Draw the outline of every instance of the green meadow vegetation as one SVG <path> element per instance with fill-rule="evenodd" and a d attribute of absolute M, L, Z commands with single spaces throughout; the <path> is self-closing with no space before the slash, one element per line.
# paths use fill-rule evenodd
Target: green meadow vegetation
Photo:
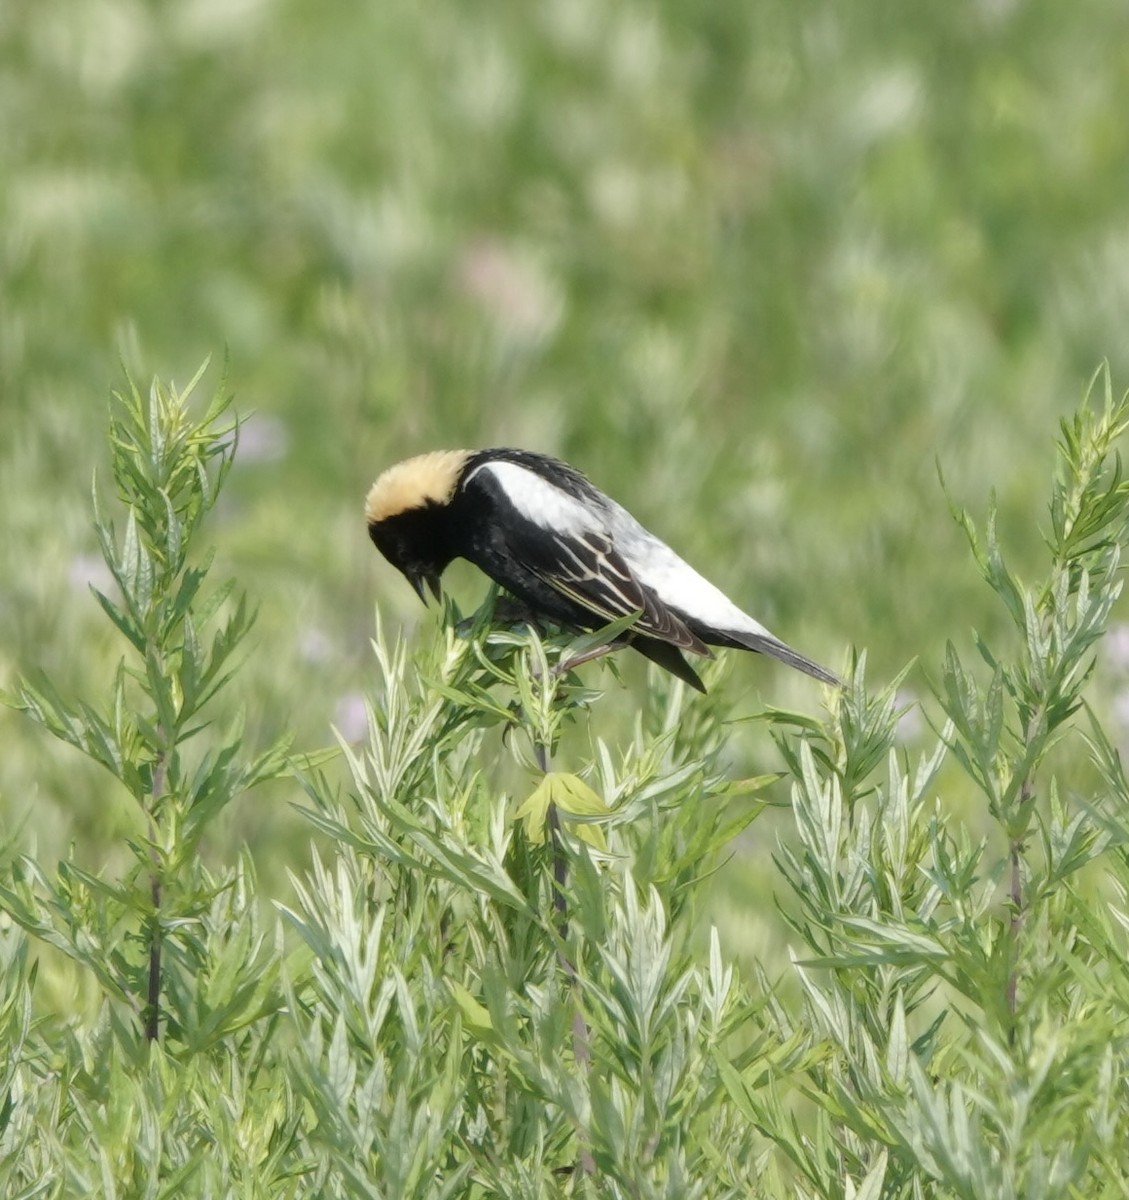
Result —
<path fill-rule="evenodd" d="M 1121 762 L 1129 721 L 1121 560 L 1129 540 L 1129 485 L 1122 476 L 1129 378 L 1129 12 L 1112 0 L 934 5 L 453 4 L 43 0 L 0 8 L 0 731 L 0 1195 L 159 1197 L 1121 1197 L 1129 1192 L 1129 786 Z M 508 444 L 547 450 L 579 466 L 782 637 L 845 675 L 840 694 L 754 655 L 719 655 L 702 698 L 625 654 L 556 674 L 584 640 L 494 620 L 494 593 L 470 567 L 449 571 L 450 596 L 429 613 L 368 544 L 360 513 L 367 484 L 389 463 L 427 448 Z"/>

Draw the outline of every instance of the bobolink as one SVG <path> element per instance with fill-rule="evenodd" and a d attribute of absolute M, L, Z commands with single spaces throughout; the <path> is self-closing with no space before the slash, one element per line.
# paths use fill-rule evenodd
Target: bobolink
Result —
<path fill-rule="evenodd" d="M 828 684 L 839 684 L 836 676 L 776 638 L 571 466 L 548 456 L 518 449 L 436 451 L 401 462 L 380 475 L 368 493 L 365 510 L 369 536 L 384 556 L 405 575 L 425 602 L 425 584 L 439 599 L 441 573 L 454 558 L 468 559 L 536 614 L 568 629 L 589 630 L 636 612 L 641 615 L 619 643 L 627 643 L 698 690 L 705 688 L 680 651 L 711 657 L 710 646 L 741 648 L 768 654 Z"/>

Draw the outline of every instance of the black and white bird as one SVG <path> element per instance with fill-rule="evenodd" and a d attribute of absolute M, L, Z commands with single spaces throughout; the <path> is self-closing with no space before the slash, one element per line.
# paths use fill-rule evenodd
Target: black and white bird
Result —
<path fill-rule="evenodd" d="M 633 613 L 639 616 L 621 640 L 700 691 L 705 687 L 681 652 L 711 657 L 710 646 L 740 648 L 768 654 L 826 683 L 838 686 L 838 677 L 781 641 L 745 612 L 577 470 L 547 455 L 516 449 L 436 451 L 403 461 L 384 472 L 371 487 L 364 507 L 370 538 L 388 561 L 400 570 L 426 602 L 425 585 L 439 599 L 441 572 L 456 558 L 468 559 L 536 615 L 568 629 L 591 630 Z"/>

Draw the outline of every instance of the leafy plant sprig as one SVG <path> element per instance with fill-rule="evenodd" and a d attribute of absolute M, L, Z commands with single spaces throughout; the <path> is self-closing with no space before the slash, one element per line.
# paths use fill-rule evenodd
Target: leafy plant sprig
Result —
<path fill-rule="evenodd" d="M 947 647 L 936 695 L 944 716 L 936 746 L 915 760 L 899 746 L 897 681 L 870 698 L 860 663 L 830 725 L 782 715 L 795 740 L 780 743 L 793 783 L 796 840 L 783 840 L 776 857 L 793 896 L 782 908 L 799 941 L 794 967 L 805 1000 L 800 1018 L 778 1005 L 769 1009 L 780 1042 L 799 1037 L 807 1052 L 802 1086 L 815 1117 L 806 1129 L 771 1097 L 727 1077 L 726 1085 L 800 1173 L 803 1195 L 835 1195 L 845 1175 L 862 1194 L 888 1196 L 1113 1195 L 1124 1178 L 1123 1142 L 1111 1113 L 1111 1080 L 1122 1076 L 1129 1058 L 1121 933 L 1097 896 L 1129 894 L 1124 846 L 1129 840 L 1129 792 L 1117 750 L 1093 713 L 1082 729 L 1077 721 L 1121 584 L 1121 560 L 1129 538 L 1129 495 L 1118 448 L 1129 425 L 1129 398 L 1114 401 L 1107 371 L 1063 428 L 1051 492 L 1047 577 L 1029 586 L 1009 567 L 991 507 L 983 534 L 965 510 L 954 508 L 978 569 L 1009 615 L 1014 639 L 996 644 L 974 634 L 976 650 L 989 675 L 967 664 L 953 642 Z M 970 819 L 952 803 L 962 772 L 983 802 Z M 1105 790 L 1084 791 L 1088 759 Z"/>
<path fill-rule="evenodd" d="M 94 972 L 108 992 L 138 1015 L 147 1041 L 158 1038 L 163 1015 L 182 1038 L 196 1021 L 180 1002 L 178 973 L 189 979 L 206 963 L 209 952 L 197 934 L 204 914 L 222 888 L 197 862 L 200 844 L 230 801 L 285 768 L 286 741 L 248 759 L 242 755 L 242 716 L 221 739 L 208 710 L 231 681 L 236 654 L 253 621 L 245 596 L 235 596 L 233 582 L 207 588 L 212 553 L 194 560 L 195 540 L 228 475 L 237 443 L 238 423 L 230 414 L 231 399 L 222 384 L 201 416 L 194 416 L 192 397 L 207 364 L 181 392 L 155 382 L 144 396 L 132 383 L 112 399 L 109 435 L 117 500 L 125 509 L 124 527 L 104 513 L 96 484 L 94 491 L 95 531 L 117 595 L 93 589 L 98 603 L 128 645 L 104 705 L 65 700 L 47 678 L 24 679 L 9 700 L 50 732 L 106 768 L 136 802 L 143 823 L 131 843 L 135 868 L 119 881 L 106 881 L 75 862 L 62 863 L 56 880 L 27 859 L 0 893 L 9 912 L 24 926 Z"/>

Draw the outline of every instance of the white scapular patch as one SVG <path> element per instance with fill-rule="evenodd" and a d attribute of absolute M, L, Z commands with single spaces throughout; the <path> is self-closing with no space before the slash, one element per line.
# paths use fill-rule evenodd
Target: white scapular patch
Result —
<path fill-rule="evenodd" d="M 468 475 L 468 480 L 481 471 L 488 471 L 496 478 L 509 501 L 521 515 L 545 530 L 574 537 L 593 532 L 607 533 L 607 527 L 600 514 L 531 470 L 516 463 L 504 461 L 489 461 Z"/>

